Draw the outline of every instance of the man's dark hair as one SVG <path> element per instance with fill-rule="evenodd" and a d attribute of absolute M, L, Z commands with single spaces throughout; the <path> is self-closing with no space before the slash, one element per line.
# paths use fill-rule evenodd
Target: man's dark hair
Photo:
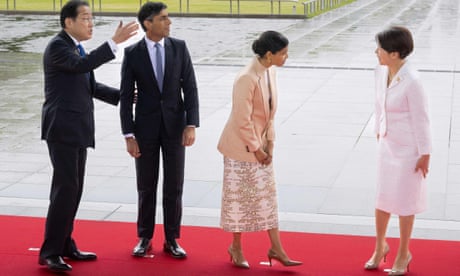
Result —
<path fill-rule="evenodd" d="M 144 20 L 149 20 L 156 16 L 157 15 L 163 10 L 167 8 L 167 5 L 161 2 L 146 2 L 140 9 L 138 13 L 138 20 L 141 25 L 143 30 L 146 31 L 144 24 L 143 25 Z"/>
<path fill-rule="evenodd" d="M 65 19 L 67 18 L 76 19 L 78 15 L 78 10 L 80 6 L 88 6 L 89 8 L 89 4 L 87 1 L 77 0 L 70 0 L 62 7 L 60 15 L 60 23 L 62 28 L 65 28 Z"/>

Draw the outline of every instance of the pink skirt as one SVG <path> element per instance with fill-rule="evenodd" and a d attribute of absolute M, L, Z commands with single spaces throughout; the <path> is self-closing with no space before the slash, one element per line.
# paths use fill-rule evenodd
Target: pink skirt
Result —
<path fill-rule="evenodd" d="M 272 164 L 267 166 L 254 162 L 237 161 L 224 156 L 224 172 L 222 196 L 221 217 L 220 224 L 224 231 L 233 232 L 250 232 L 266 230 L 278 228 L 278 211 L 276 187 L 274 179 L 274 173 Z"/>
<path fill-rule="evenodd" d="M 421 172 L 415 172 L 416 163 L 419 158 L 416 146 L 401 146 L 386 137 L 379 139 L 377 165 L 377 188 L 376 209 L 401 216 L 407 216 L 416 214 L 425 211 L 427 207 L 427 192 L 426 181 Z"/>

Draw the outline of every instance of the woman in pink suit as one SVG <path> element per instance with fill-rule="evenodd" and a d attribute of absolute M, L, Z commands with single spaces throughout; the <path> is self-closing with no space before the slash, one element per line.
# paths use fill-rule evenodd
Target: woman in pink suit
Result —
<path fill-rule="evenodd" d="M 377 193 L 375 214 L 376 230 L 376 242 L 374 254 L 365 265 L 365 269 L 377 269 L 381 260 L 385 258 L 389 251 L 389 247 L 385 239 L 388 222 L 391 214 L 399 215 L 400 241 L 395 261 L 388 275 L 404 275 L 409 269 L 409 264 L 412 258 L 409 248 L 409 243 L 416 213 L 426 210 L 426 186 L 425 179 L 428 172 L 431 148 L 430 125 L 428 111 L 427 97 L 416 71 L 412 70 L 405 58 L 413 51 L 413 40 L 410 31 L 403 27 L 393 26 L 377 34 L 376 39 L 378 46 L 376 52 L 380 65 L 375 69 L 376 92 L 375 121 L 375 131 L 378 143 L 377 178 Z"/>
<path fill-rule="evenodd" d="M 271 266 L 271 260 L 276 259 L 285 266 L 300 265 L 300 262 L 290 260 L 279 241 L 277 199 L 272 162 L 275 133 L 273 121 L 277 106 L 277 94 L 275 72 L 271 65 L 279 66 L 283 65 L 288 56 L 288 39 L 276 31 L 266 31 L 253 43 L 252 48 L 256 56 L 237 76 L 233 88 L 232 111 L 219 140 L 218 149 L 224 156 L 224 172 L 221 214 L 221 225 L 224 231 L 233 232 L 233 241 L 228 250 L 230 259 L 235 266 L 243 268 L 250 268 L 242 252 L 241 238 L 242 232 L 249 232 L 267 230 L 272 245 L 267 254 Z"/>

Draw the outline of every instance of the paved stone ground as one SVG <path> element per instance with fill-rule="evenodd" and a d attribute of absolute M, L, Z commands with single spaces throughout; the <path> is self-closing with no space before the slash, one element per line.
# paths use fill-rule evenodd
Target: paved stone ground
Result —
<path fill-rule="evenodd" d="M 408 26 L 414 33 L 416 49 L 410 60 L 420 71 L 430 98 L 434 147 L 429 184 L 429 209 L 416 220 L 414 236 L 420 238 L 460 240 L 460 75 L 457 49 L 460 42 L 460 3 L 456 0 L 359 0 L 351 5 L 310 20 L 266 19 L 173 18 L 172 36 L 187 40 L 194 62 L 200 91 L 202 125 L 197 131 L 197 142 L 187 153 L 183 224 L 218 227 L 219 220 L 222 172 L 222 157 L 216 150 L 217 140 L 231 108 L 231 87 L 236 73 L 252 56 L 250 45 L 260 32 L 270 29 L 281 31 L 290 39 L 290 56 L 285 67 L 278 69 L 279 107 L 276 124 L 277 130 L 275 165 L 279 195 L 281 230 L 292 231 L 367 235 L 374 234 L 373 218 L 375 183 L 375 139 L 371 128 L 373 120 L 373 69 L 376 64 L 374 35 L 389 23 Z M 0 19 L 0 96 L 0 214 L 34 216 L 46 216 L 51 169 L 46 146 L 39 138 L 41 104 L 43 100 L 43 76 L 41 66 L 41 54 L 50 37 L 59 30 L 57 16 L 36 17 L 3 15 Z M 133 160 L 126 153 L 120 130 L 118 109 L 98 102 L 96 106 L 96 150 L 89 150 L 86 185 L 78 218 L 87 219 L 135 222 L 136 218 L 136 196 Z M 93 39 L 84 44 L 89 50 L 111 36 L 118 20 L 129 21 L 135 18 L 99 17 Z M 122 49 L 114 61 L 99 68 L 96 73 L 99 81 L 115 86 L 119 85 Z M 389 236 L 398 236 L 397 218 L 390 221 Z M 124 45 L 142 38 L 141 34 Z M 159 221 L 162 215 L 159 207 Z"/>

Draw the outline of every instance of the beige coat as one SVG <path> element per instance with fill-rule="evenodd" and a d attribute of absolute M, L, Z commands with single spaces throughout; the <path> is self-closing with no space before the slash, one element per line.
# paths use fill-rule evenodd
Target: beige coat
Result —
<path fill-rule="evenodd" d="M 218 145 L 218 150 L 225 156 L 235 160 L 242 161 L 257 162 L 254 152 L 266 144 L 267 140 L 274 141 L 275 137 L 274 126 L 273 122 L 277 104 L 276 76 L 273 68 L 268 69 L 261 64 L 256 57 L 236 76 L 233 88 L 232 105 L 231 113 L 222 133 Z M 267 84 L 267 71 L 269 72 L 270 78 L 270 90 Z M 271 89 L 271 110 L 269 105 L 270 93 Z"/>

